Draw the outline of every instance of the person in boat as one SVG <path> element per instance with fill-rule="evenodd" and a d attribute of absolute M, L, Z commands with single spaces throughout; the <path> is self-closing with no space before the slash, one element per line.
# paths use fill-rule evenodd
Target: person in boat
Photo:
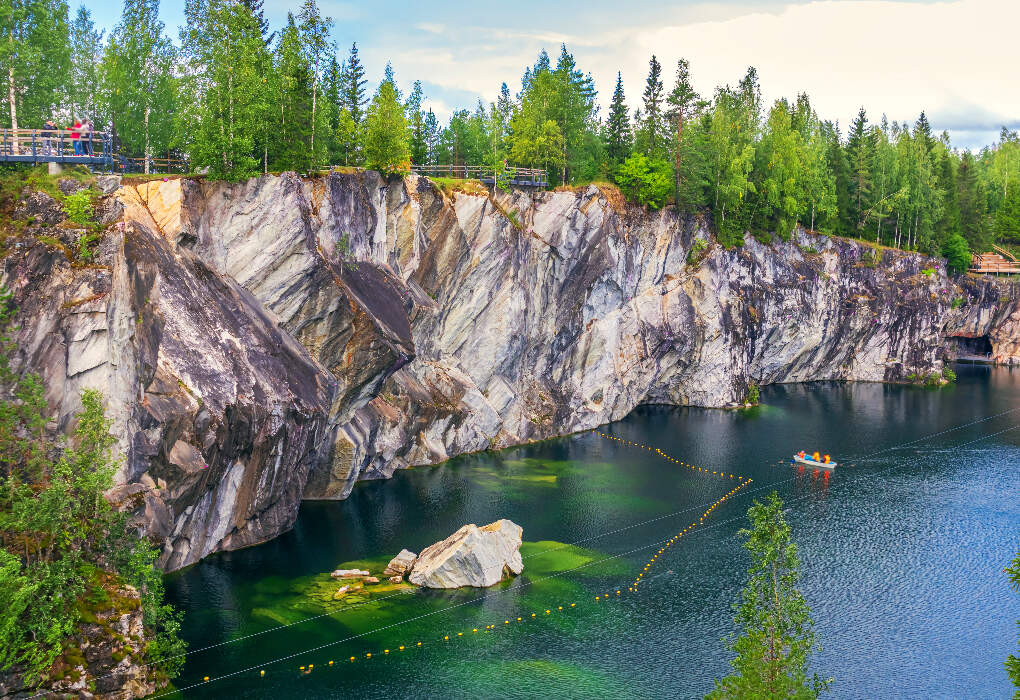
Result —
<path fill-rule="evenodd" d="M 828 464 L 830 461 L 830 455 L 826 454 L 825 454 L 822 459 L 823 463 L 824 463 Z"/>
<path fill-rule="evenodd" d="M 804 458 L 806 454 L 805 451 L 801 450 L 801 451 L 797 453 L 797 457 L 801 458 L 802 459 Z"/>
<path fill-rule="evenodd" d="M 817 462 L 821 461 L 819 452 L 815 451 L 812 455 L 811 459 Z"/>

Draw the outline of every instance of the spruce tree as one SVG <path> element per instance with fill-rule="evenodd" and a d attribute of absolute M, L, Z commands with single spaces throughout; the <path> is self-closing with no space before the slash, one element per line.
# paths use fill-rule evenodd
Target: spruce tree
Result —
<path fill-rule="evenodd" d="M 610 173 L 614 172 L 629 156 L 632 146 L 632 138 L 628 108 L 626 104 L 622 79 L 622 75 L 619 71 L 604 132 L 605 145 Z"/>
<path fill-rule="evenodd" d="M 341 101 L 340 106 L 348 111 L 355 124 L 360 125 L 364 117 L 364 107 L 367 102 L 365 91 L 367 81 L 364 77 L 365 71 L 360 61 L 356 41 L 352 46 L 348 57 L 343 65 L 342 74 Z"/>
<path fill-rule="evenodd" d="M 738 655 L 732 660 L 733 674 L 716 681 L 716 689 L 707 696 L 711 700 L 735 698 L 816 698 L 832 680 L 823 680 L 816 674 L 809 678 L 807 674 L 809 657 L 816 647 L 809 607 L 796 585 L 800 578 L 800 563 L 790 529 L 783 515 L 783 503 L 773 491 L 764 504 L 756 500 L 747 513 L 752 527 L 740 531 L 752 560 L 748 582 L 743 591 L 741 603 L 735 606 L 735 621 L 744 631 L 730 641 L 730 648 Z"/>
<path fill-rule="evenodd" d="M 270 161 L 272 169 L 308 172 L 316 165 L 312 148 L 313 128 L 313 74 L 294 15 L 288 13 L 287 24 L 281 32 L 274 59 L 279 85 L 276 136 L 270 145 Z"/>
<path fill-rule="evenodd" d="M 410 151 L 411 163 L 417 165 L 424 164 L 427 156 L 427 148 L 425 128 L 425 116 L 422 109 L 422 105 L 424 97 L 422 84 L 420 80 L 413 83 L 411 92 L 405 104 L 405 111 L 410 130 Z"/>
<path fill-rule="evenodd" d="M 957 201 L 960 213 L 960 229 L 963 236 L 968 242 L 971 249 L 977 252 L 987 251 L 990 246 L 987 210 L 987 196 L 978 173 L 975 158 L 969 151 L 963 151 L 957 173 Z"/>
<path fill-rule="evenodd" d="M 851 217 L 854 224 L 855 235 L 861 236 L 868 217 L 868 211 L 871 204 L 872 180 L 872 165 L 875 149 L 875 140 L 873 132 L 869 127 L 866 113 L 862 106 L 852 125 L 847 139 L 846 156 L 850 171 L 850 191 L 852 211 Z"/>

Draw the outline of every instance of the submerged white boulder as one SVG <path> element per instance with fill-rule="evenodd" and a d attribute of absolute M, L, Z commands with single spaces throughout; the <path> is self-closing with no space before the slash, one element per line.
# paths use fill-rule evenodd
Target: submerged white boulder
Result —
<path fill-rule="evenodd" d="M 501 519 L 482 527 L 472 524 L 465 525 L 448 538 L 423 550 L 415 562 L 408 579 L 412 584 L 432 588 L 486 587 L 494 585 L 510 575 L 519 575 L 523 570 L 523 564 L 519 550 L 522 542 L 522 528 L 508 519 Z"/>

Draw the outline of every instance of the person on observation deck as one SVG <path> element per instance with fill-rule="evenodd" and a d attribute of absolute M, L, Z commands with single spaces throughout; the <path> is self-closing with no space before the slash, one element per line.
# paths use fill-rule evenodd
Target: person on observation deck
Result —
<path fill-rule="evenodd" d="M 81 154 L 90 156 L 93 155 L 92 146 L 92 135 L 93 131 L 91 121 L 87 118 L 81 121 L 80 133 L 81 139 Z"/>
<path fill-rule="evenodd" d="M 51 117 L 44 124 L 41 133 L 43 140 L 44 152 L 48 155 L 54 155 L 54 139 L 57 135 L 59 129 Z"/>
<path fill-rule="evenodd" d="M 81 130 L 82 125 L 80 120 L 76 120 L 73 125 L 68 129 L 71 131 L 70 136 L 73 146 L 73 151 L 75 156 L 82 155 Z"/>

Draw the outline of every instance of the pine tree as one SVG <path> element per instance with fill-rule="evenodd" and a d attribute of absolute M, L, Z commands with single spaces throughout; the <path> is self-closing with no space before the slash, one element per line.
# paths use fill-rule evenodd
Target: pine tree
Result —
<path fill-rule="evenodd" d="M 831 221 L 826 224 L 827 228 L 833 233 L 841 235 L 850 235 L 855 229 L 852 216 L 852 212 L 850 188 L 850 169 L 845 150 L 842 145 L 838 123 L 824 122 L 822 126 L 822 133 L 827 145 L 827 159 L 835 189 L 836 211 Z"/>
<path fill-rule="evenodd" d="M 642 97 L 643 113 L 643 120 L 640 130 L 640 148 L 648 156 L 654 158 L 658 156 L 663 147 L 662 138 L 664 132 L 663 105 L 663 83 L 661 79 L 661 66 L 654 54 L 649 63 L 649 72 Z"/>
<path fill-rule="evenodd" d="M 800 576 L 800 565 L 796 547 L 791 538 L 791 529 L 783 517 L 783 503 L 774 491 L 764 504 L 756 500 L 748 512 L 752 528 L 739 531 L 752 558 L 748 582 L 742 593 L 742 602 L 736 606 L 735 622 L 744 629 L 741 635 L 732 639 L 730 647 L 738 655 L 731 663 L 734 673 L 716 682 L 715 690 L 706 697 L 713 700 L 733 698 L 816 698 L 831 683 L 816 675 L 808 679 L 807 671 L 808 659 L 816 647 L 809 607 L 796 586 Z"/>
<path fill-rule="evenodd" d="M 674 176 L 674 199 L 678 206 L 681 201 L 681 191 L 682 173 L 685 165 L 683 156 L 691 150 L 684 141 L 683 134 L 685 122 L 695 120 L 700 97 L 691 81 L 688 61 L 682 58 L 678 60 L 675 84 L 666 100 L 667 106 L 666 116 L 671 126 Z"/>
<path fill-rule="evenodd" d="M 365 137 L 364 146 L 367 167 L 387 174 L 404 173 L 410 171 L 410 135 L 403 107 L 400 103 L 394 81 L 391 77 L 382 81 L 367 111 L 365 119 Z"/>
<path fill-rule="evenodd" d="M 605 146 L 608 159 L 609 171 L 613 173 L 629 155 L 632 148 L 632 137 L 628 109 L 626 104 L 622 80 L 622 75 L 619 71 L 604 131 Z"/>
<path fill-rule="evenodd" d="M 122 149 L 141 155 L 144 159 L 144 172 L 150 173 L 150 160 L 154 153 L 167 152 L 172 139 L 178 88 L 173 74 L 175 63 L 175 48 L 164 32 L 164 24 L 159 18 L 159 0 L 124 0 L 122 19 L 111 35 L 102 67 L 108 96 L 110 115 L 114 130 Z"/>

